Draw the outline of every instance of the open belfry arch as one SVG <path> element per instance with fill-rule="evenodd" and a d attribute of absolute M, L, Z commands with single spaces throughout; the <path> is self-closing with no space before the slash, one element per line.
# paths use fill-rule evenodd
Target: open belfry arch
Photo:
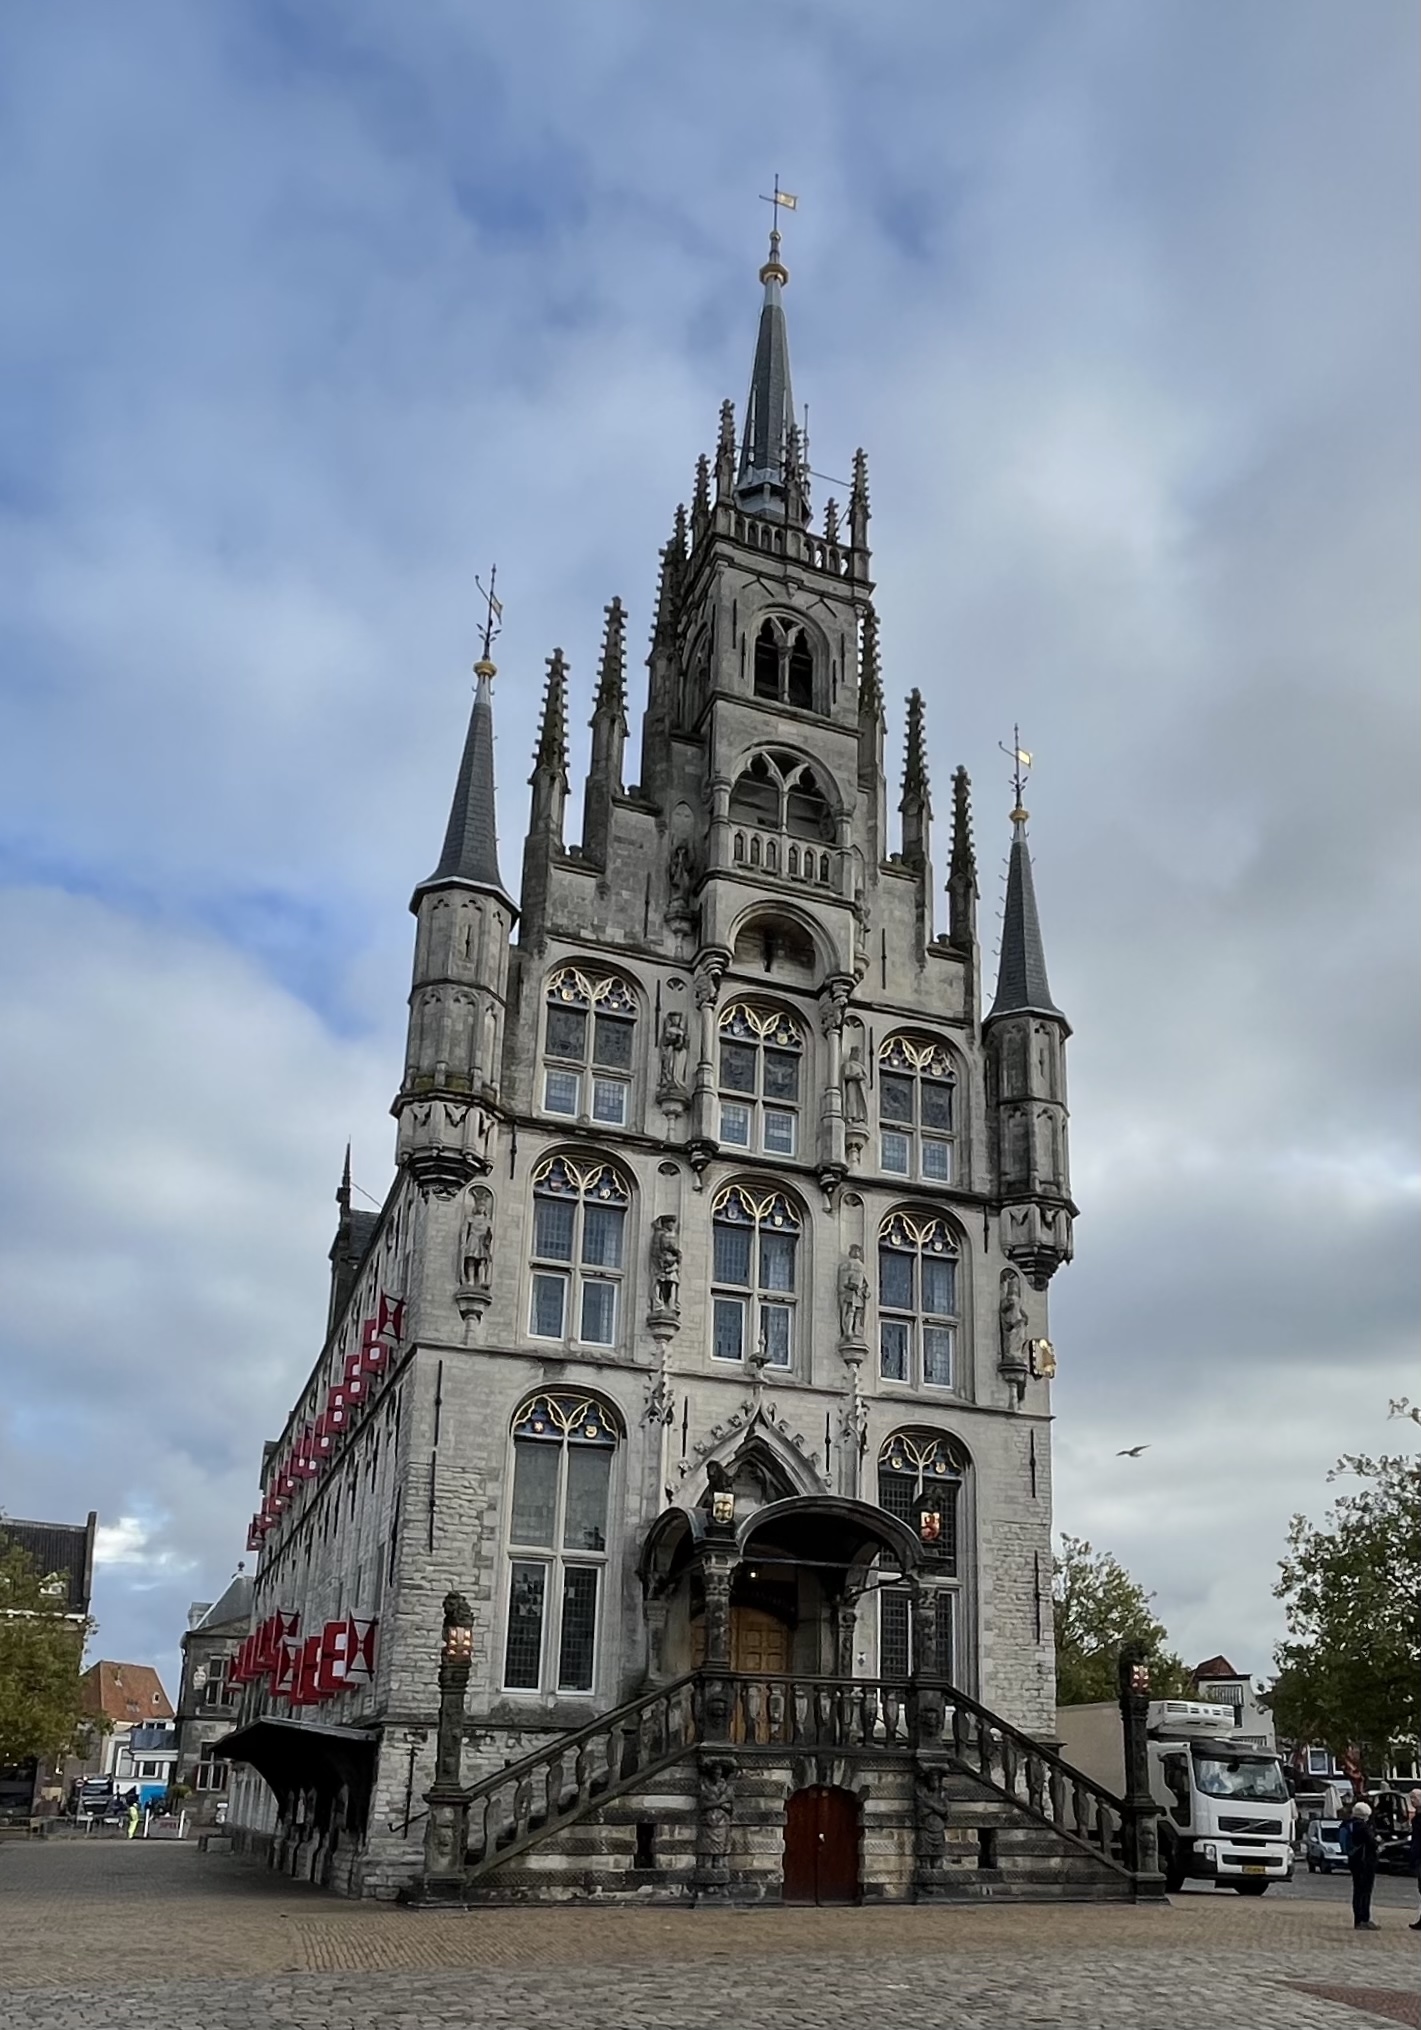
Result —
<path fill-rule="evenodd" d="M 1072 1249 L 1063 1016 L 1050 997 L 1019 799 L 995 999 L 983 1007 L 968 778 L 951 783 L 946 922 L 937 919 L 925 701 L 912 689 L 895 815 L 885 774 L 885 685 L 873 590 L 867 461 L 855 453 L 847 499 L 812 515 L 806 447 L 794 417 L 779 231 L 771 236 L 749 400 L 740 426 L 729 402 L 662 553 L 633 780 L 626 612 L 613 598 L 597 645 L 581 841 L 566 836 L 573 683 L 561 648 L 548 657 L 518 894 L 506 885 L 496 835 L 493 751 L 495 599 L 439 859 L 417 888 L 408 1047 L 394 1102 L 397 1174 L 379 1213 L 358 1212 L 343 1180 L 327 1333 L 309 1381 L 262 1463 L 254 1635 L 242 1652 L 231 1827 L 275 1866 L 368 1897 L 442 1889 L 459 1897 L 876 1898 L 1134 1892 L 1120 1804 L 1076 1780 L 1040 1741 L 1053 1725 L 1049 1280 Z"/>

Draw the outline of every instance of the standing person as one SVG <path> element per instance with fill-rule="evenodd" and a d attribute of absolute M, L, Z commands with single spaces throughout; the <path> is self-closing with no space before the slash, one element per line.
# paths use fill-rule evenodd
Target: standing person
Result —
<path fill-rule="evenodd" d="M 1370 1805 L 1363 1800 L 1354 1803 L 1351 1819 L 1351 1833 L 1347 1851 L 1348 1864 L 1352 1877 L 1352 1898 L 1355 1929 L 1380 1929 L 1371 1918 L 1371 1898 L 1377 1870 L 1378 1842 Z"/>
<path fill-rule="evenodd" d="M 1418 1890 L 1421 1890 L 1421 1788 L 1414 1788 L 1409 1793 L 1408 1802 L 1410 1821 L 1408 1841 L 1408 1867 L 1417 1878 Z M 1410 1929 L 1421 1931 L 1421 1914 L 1411 1925 Z"/>
<path fill-rule="evenodd" d="M 140 1819 L 140 1807 L 136 1796 L 129 1801 L 127 1813 L 127 1830 L 126 1837 L 131 1841 L 136 1835 Z"/>

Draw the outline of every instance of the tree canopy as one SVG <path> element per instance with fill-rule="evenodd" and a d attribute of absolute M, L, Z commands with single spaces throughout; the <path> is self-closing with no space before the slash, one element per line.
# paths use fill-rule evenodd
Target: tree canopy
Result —
<path fill-rule="evenodd" d="M 1421 1459 L 1396 1455 L 1345 1455 L 1328 1474 L 1329 1483 L 1346 1480 L 1357 1483 L 1338 1495 L 1320 1526 L 1295 1514 L 1274 1592 L 1285 1604 L 1288 1632 L 1275 1652 L 1278 1674 L 1269 1701 L 1282 1736 L 1339 1750 L 1355 1744 L 1368 1752 L 1375 1767 L 1391 1743 L 1421 1736 Z"/>
<path fill-rule="evenodd" d="M 74 1751 L 90 1722 L 83 1712 L 80 1676 L 83 1646 L 94 1624 L 68 1615 L 64 1602 L 47 1593 L 38 1567 L 22 1548 L 6 1540 L 0 1526 L 0 1764 L 19 1763 L 34 1758 L 55 1762 Z"/>
<path fill-rule="evenodd" d="M 1162 1698 L 1188 1695 L 1193 1689 L 1182 1661 L 1166 1648 L 1166 1629 L 1149 1609 L 1153 1595 L 1146 1592 L 1112 1554 L 1095 1551 L 1087 1541 L 1063 1534 L 1060 1553 L 1054 1561 L 1053 1604 L 1058 1703 L 1066 1705 L 1116 1698 L 1119 1649 L 1128 1640 L 1142 1644 L 1151 1672 L 1151 1693 Z"/>

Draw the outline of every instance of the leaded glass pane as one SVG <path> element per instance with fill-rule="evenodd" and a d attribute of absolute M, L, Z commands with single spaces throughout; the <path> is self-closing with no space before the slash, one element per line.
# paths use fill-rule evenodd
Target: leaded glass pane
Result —
<path fill-rule="evenodd" d="M 598 1077 L 593 1079 L 593 1095 L 592 1118 L 601 1124 L 624 1125 L 626 1120 L 628 1086 L 623 1081 Z"/>
<path fill-rule="evenodd" d="M 948 1591 L 938 1591 L 933 1594 L 935 1634 L 937 1653 L 937 1667 L 940 1674 L 949 1681 L 955 1680 L 955 1595 Z"/>
<path fill-rule="evenodd" d="M 713 1354 L 716 1359 L 741 1360 L 744 1350 L 744 1305 L 741 1301 L 716 1297 L 714 1301 Z"/>
<path fill-rule="evenodd" d="M 905 1321 L 884 1319 L 880 1324 L 881 1372 L 884 1378 L 900 1381 L 908 1381 L 909 1329 Z"/>
<path fill-rule="evenodd" d="M 583 1282 L 580 1337 L 584 1342 L 602 1345 L 612 1345 L 615 1334 L 616 1284 L 587 1277 Z"/>
<path fill-rule="evenodd" d="M 538 1273 L 533 1279 L 531 1331 L 535 1336 L 561 1339 L 564 1335 L 564 1327 L 566 1292 L 566 1277 Z"/>
<path fill-rule="evenodd" d="M 922 1144 L 921 1165 L 924 1178 L 938 1182 L 950 1182 L 952 1174 L 952 1145 L 947 1141 L 925 1138 Z"/>
<path fill-rule="evenodd" d="M 590 1691 L 593 1686 L 594 1652 L 598 1574 L 595 1567 L 567 1567 L 564 1572 L 557 1689 L 569 1691 Z"/>
<path fill-rule="evenodd" d="M 885 1072 L 880 1074 L 879 1089 L 880 1120 L 911 1125 L 914 1118 L 914 1081 L 910 1078 L 901 1077 Z"/>
<path fill-rule="evenodd" d="M 568 1201 L 536 1197 L 534 1219 L 534 1254 L 540 1260 L 571 1261 L 575 1212 L 575 1205 Z"/>
<path fill-rule="evenodd" d="M 553 1005 L 548 1011 L 547 1026 L 547 1052 L 549 1056 L 580 1061 L 585 1057 L 586 1027 L 587 1018 L 584 1010 Z"/>
<path fill-rule="evenodd" d="M 936 1317 L 950 1317 L 956 1314 L 955 1284 L 956 1280 L 956 1262 L 951 1258 L 924 1254 L 921 1259 L 922 1297 L 922 1310 L 926 1315 Z"/>
<path fill-rule="evenodd" d="M 952 1382 L 953 1333 L 950 1327 L 925 1325 L 923 1329 L 923 1378 L 925 1383 L 942 1386 L 950 1386 Z"/>
<path fill-rule="evenodd" d="M 799 1094 L 800 1057 L 796 1054 L 767 1048 L 764 1054 L 764 1094 L 766 1098 L 784 1101 L 797 1101 Z"/>
<path fill-rule="evenodd" d="M 626 1213 L 623 1207 L 589 1203 L 584 1206 L 582 1260 L 585 1265 L 603 1268 L 621 1268 L 623 1259 L 623 1241 Z"/>
<path fill-rule="evenodd" d="M 547 1111 L 570 1117 L 576 1117 L 580 1102 L 581 1078 L 578 1073 L 550 1068 L 545 1072 L 544 1105 Z"/>
<path fill-rule="evenodd" d="M 899 1310 L 914 1310 L 914 1255 L 888 1248 L 881 1248 L 879 1252 L 880 1286 L 880 1303 L 884 1308 Z"/>
<path fill-rule="evenodd" d="M 718 1284 L 749 1286 L 750 1276 L 752 1233 L 749 1229 L 730 1227 L 718 1221 L 713 1226 L 713 1246 L 714 1250 L 713 1279 Z"/>
<path fill-rule="evenodd" d="M 796 1115 L 767 1107 L 764 1111 L 764 1149 L 769 1153 L 789 1156 L 794 1155 Z"/>
<path fill-rule="evenodd" d="M 883 1170 L 893 1175 L 909 1175 L 911 1155 L 911 1137 L 898 1131 L 884 1130 L 881 1136 L 881 1160 Z"/>
<path fill-rule="evenodd" d="M 950 1083 L 924 1079 L 920 1088 L 921 1119 L 923 1126 L 947 1131 L 951 1129 L 953 1088 Z"/>
<path fill-rule="evenodd" d="M 885 1591 L 880 1594 L 880 1676 L 887 1679 L 908 1679 L 911 1669 L 910 1646 L 910 1598 L 905 1592 Z"/>
<path fill-rule="evenodd" d="M 562 1453 L 561 1445 L 535 1439 L 516 1439 L 514 1445 L 514 1478 L 511 1524 L 511 1540 L 514 1544 L 552 1548 L 554 1543 L 558 1469 Z"/>
<path fill-rule="evenodd" d="M 720 1070 L 720 1084 L 723 1089 L 751 1094 L 755 1093 L 757 1050 L 753 1047 L 722 1040 Z"/>
<path fill-rule="evenodd" d="M 632 1063 L 634 1023 L 622 1018 L 599 1013 L 595 1017 L 594 1032 L 593 1063 L 600 1067 L 629 1071 Z"/>
<path fill-rule="evenodd" d="M 750 1110 L 747 1106 L 736 1103 L 723 1103 L 720 1112 L 720 1138 L 723 1143 L 738 1148 L 748 1148 L 750 1144 Z"/>
<path fill-rule="evenodd" d="M 906 1522 L 913 1522 L 915 1514 L 917 1482 L 916 1476 L 910 1473 L 895 1472 L 889 1468 L 880 1467 L 878 1479 L 878 1505 L 889 1513 Z"/>
<path fill-rule="evenodd" d="M 770 1364 L 782 1367 L 790 1366 L 792 1311 L 790 1307 L 776 1304 L 761 1305 L 760 1317 L 763 1346 Z"/>
<path fill-rule="evenodd" d="M 778 1292 L 792 1292 L 795 1287 L 795 1263 L 797 1239 L 796 1235 L 762 1229 L 760 1239 L 760 1284 L 763 1289 Z"/>
<path fill-rule="evenodd" d="M 538 1689 L 540 1680 L 543 1617 L 547 1572 L 545 1565 L 529 1562 L 515 1562 L 511 1569 L 510 1603 L 504 1677 L 505 1685 L 512 1689 Z"/>
<path fill-rule="evenodd" d="M 563 1547 L 573 1550 L 605 1551 L 609 1488 L 612 1459 L 611 1450 L 593 1446 L 570 1446 L 567 1452 L 567 1488 Z"/>

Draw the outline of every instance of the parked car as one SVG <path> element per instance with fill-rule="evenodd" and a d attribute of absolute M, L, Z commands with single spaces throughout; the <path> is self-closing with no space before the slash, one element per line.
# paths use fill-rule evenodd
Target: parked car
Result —
<path fill-rule="evenodd" d="M 1344 1869 L 1347 1864 L 1341 1843 L 1341 1822 L 1336 1819 L 1313 1818 L 1307 1822 L 1305 1837 L 1305 1854 L 1308 1871 L 1330 1873 L 1334 1868 Z"/>
<path fill-rule="evenodd" d="M 1415 1873 L 1415 1864 L 1410 1858 L 1408 1837 L 1383 1837 L 1379 1844 L 1378 1867 L 1379 1871 L 1411 1875 Z"/>

